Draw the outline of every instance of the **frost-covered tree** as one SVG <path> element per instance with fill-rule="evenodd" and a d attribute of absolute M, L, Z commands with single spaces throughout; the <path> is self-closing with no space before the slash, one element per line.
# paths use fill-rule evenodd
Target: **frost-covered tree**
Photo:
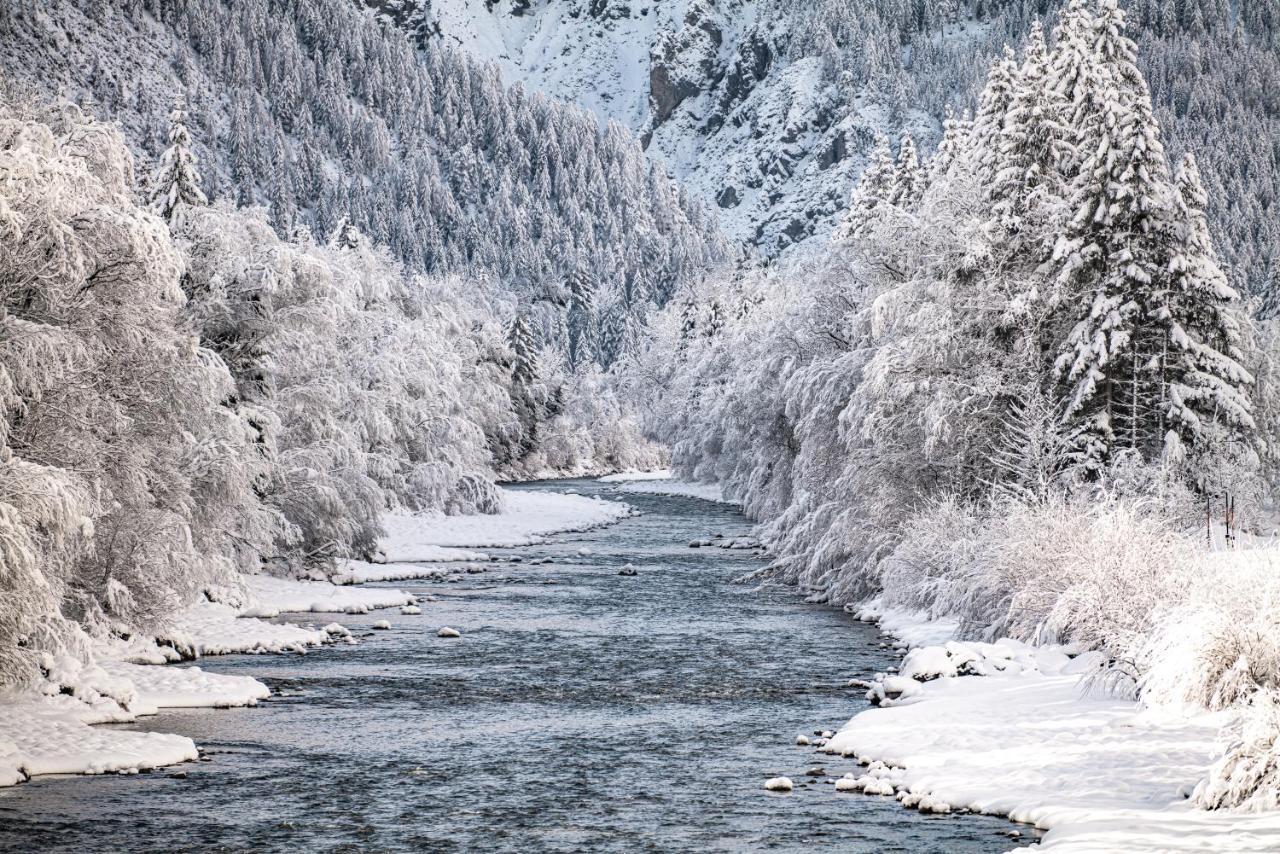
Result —
<path fill-rule="evenodd" d="M 180 95 L 175 100 L 169 119 L 168 146 L 163 153 L 151 184 L 152 207 L 158 215 L 172 224 L 181 214 L 183 206 L 201 206 L 207 204 L 207 199 L 201 187 L 201 179 L 191 145 L 188 129 L 185 97 Z"/>
<path fill-rule="evenodd" d="M 896 179 L 895 165 L 887 137 L 880 136 L 851 198 L 848 211 L 836 232 L 836 240 L 843 240 L 858 237 L 875 217 L 878 206 L 888 202 Z"/>

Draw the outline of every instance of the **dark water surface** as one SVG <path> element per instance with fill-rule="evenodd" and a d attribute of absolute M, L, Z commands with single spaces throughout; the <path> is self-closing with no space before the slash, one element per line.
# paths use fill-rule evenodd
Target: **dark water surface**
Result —
<path fill-rule="evenodd" d="M 693 538 L 747 533 L 750 525 L 734 509 L 692 499 L 630 496 L 643 515 L 592 533 L 561 535 L 548 544 L 491 553 L 525 558 L 525 563 L 493 562 L 458 583 L 400 582 L 397 586 L 440 597 L 415 618 L 392 611 L 336 618 L 360 635 L 377 619 L 390 619 L 393 630 L 369 634 L 358 646 L 331 647 L 302 656 L 232 656 L 201 661 L 210 671 L 254 675 L 280 695 L 252 709 L 167 711 L 135 727 L 191 735 L 213 760 L 137 776 L 43 778 L 0 792 L 0 850 L 90 852 L 253 851 L 700 851 L 989 852 L 1007 850 L 1009 823 L 983 816 L 924 816 L 887 799 L 840 793 L 820 780 L 784 796 L 762 790 L 766 777 L 786 773 L 799 783 L 815 764 L 838 777 L 856 764 L 793 745 L 797 733 L 837 727 L 866 704 L 846 680 L 884 669 L 895 661 L 875 629 L 838 611 L 806 604 L 792 591 L 735 585 L 731 580 L 761 564 L 751 553 L 687 546 Z M 607 488 L 587 480 L 537 486 L 593 493 Z M 461 629 L 459 641 L 435 637 L 442 624 Z M 639 572 L 635 578 L 616 574 L 629 561 Z M 531 567 L 528 559 L 548 556 L 556 563 Z"/>

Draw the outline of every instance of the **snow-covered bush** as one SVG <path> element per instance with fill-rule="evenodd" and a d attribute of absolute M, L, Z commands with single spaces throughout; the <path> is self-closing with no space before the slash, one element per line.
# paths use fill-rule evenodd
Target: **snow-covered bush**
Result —
<path fill-rule="evenodd" d="M 1280 693 L 1273 689 L 1255 695 L 1243 709 L 1241 719 L 1230 730 L 1234 737 L 1221 756 L 1212 766 L 1207 777 L 1197 785 L 1192 797 L 1194 804 L 1206 809 L 1239 808 L 1251 811 L 1268 811 L 1280 808 Z"/>
<path fill-rule="evenodd" d="M 1152 702 L 1218 709 L 1249 706 L 1261 696 L 1280 693 L 1280 554 L 1273 546 L 1199 555 L 1192 569 L 1181 576 L 1181 597 L 1170 597 L 1157 626 L 1144 645 L 1143 656 L 1149 664 L 1142 684 L 1144 697 Z"/>

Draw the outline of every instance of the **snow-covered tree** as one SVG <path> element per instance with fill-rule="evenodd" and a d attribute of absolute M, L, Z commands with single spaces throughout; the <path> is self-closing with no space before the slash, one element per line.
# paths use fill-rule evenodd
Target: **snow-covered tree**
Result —
<path fill-rule="evenodd" d="M 195 157 L 191 149 L 191 142 L 187 125 L 187 114 L 184 96 L 179 95 L 175 100 L 169 119 L 168 146 L 163 153 L 151 184 L 151 197 L 153 210 L 164 219 L 172 224 L 181 216 L 183 206 L 201 206 L 208 203 L 203 191 Z"/>

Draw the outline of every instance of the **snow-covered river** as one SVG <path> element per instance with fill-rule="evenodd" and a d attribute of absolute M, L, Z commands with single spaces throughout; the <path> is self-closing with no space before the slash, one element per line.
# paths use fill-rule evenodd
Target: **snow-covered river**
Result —
<path fill-rule="evenodd" d="M 830 782 L 856 765 L 794 745 L 797 733 L 836 728 L 865 703 L 846 680 L 882 670 L 896 660 L 874 629 L 836 610 L 804 604 L 794 592 L 733 584 L 732 579 L 761 564 L 750 552 L 688 547 L 690 539 L 746 533 L 750 525 L 733 508 L 693 499 L 628 496 L 644 514 L 598 532 L 558 536 L 546 545 L 495 552 L 503 557 L 455 583 L 407 583 L 408 590 L 439 597 L 418 616 L 381 613 L 341 619 L 359 634 L 385 616 L 393 630 L 369 634 L 357 647 L 331 647 L 303 656 L 236 656 L 202 661 L 209 670 L 253 674 L 280 695 L 252 709 L 168 711 L 137 726 L 189 735 L 208 751 L 207 761 L 136 776 L 45 778 L 0 792 L 0 849 L 18 851 L 574 851 L 808 850 L 821 846 L 848 852 L 988 852 L 1008 849 L 1010 823 L 985 816 L 924 816 L 885 798 L 838 794 Z M 761 783 L 781 773 L 800 784 L 790 795 L 765 792 Z M 537 487 L 600 492 L 594 481 L 568 481 Z M 459 641 L 436 637 L 441 624 L 462 629 Z M 634 578 L 617 574 L 626 562 L 636 566 Z M 817 765 L 833 777 L 805 777 Z"/>

